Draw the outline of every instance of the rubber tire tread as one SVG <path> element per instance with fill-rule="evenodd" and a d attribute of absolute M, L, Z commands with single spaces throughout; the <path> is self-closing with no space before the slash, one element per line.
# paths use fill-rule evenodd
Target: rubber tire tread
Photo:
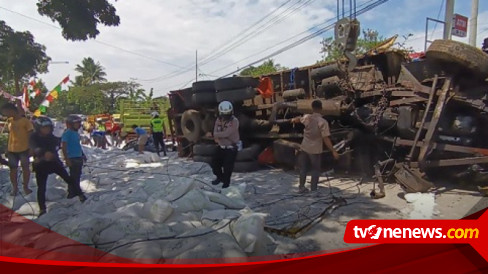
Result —
<path fill-rule="evenodd" d="M 337 64 L 332 64 L 326 66 L 314 69 L 312 69 L 310 73 L 310 77 L 314 80 L 320 80 L 331 77 L 336 76 L 342 75 L 343 73 L 339 68 Z"/>
<path fill-rule="evenodd" d="M 215 81 L 197 81 L 199 82 L 194 82 L 192 85 L 192 91 L 195 93 L 206 92 L 211 91 L 215 91 Z"/>
<path fill-rule="evenodd" d="M 216 146 L 218 145 L 204 144 L 197 144 L 193 146 L 193 154 L 199 156 L 211 156 L 215 155 L 216 152 L 218 147 Z"/>
<path fill-rule="evenodd" d="M 427 59 L 444 63 L 456 64 L 472 71 L 473 75 L 476 75 L 482 78 L 488 77 L 488 55 L 479 49 L 458 41 L 446 40 L 435 40 L 430 46 L 427 51 L 426 54 Z"/>
<path fill-rule="evenodd" d="M 193 142 L 197 142 L 200 138 L 202 133 L 201 130 L 201 126 L 202 120 L 198 111 L 194 110 L 188 110 L 183 113 L 181 120 L 181 127 L 183 134 L 183 135 L 188 141 Z M 192 121 L 194 125 L 194 129 L 192 130 L 186 127 L 187 122 L 191 120 Z"/>
<path fill-rule="evenodd" d="M 243 149 L 237 153 L 236 160 L 238 162 L 250 161 L 254 161 L 258 158 L 260 151 L 261 153 L 261 149 L 260 145 L 256 144 L 255 144 L 251 146 Z"/>
<path fill-rule="evenodd" d="M 209 91 L 211 92 L 206 92 L 194 93 L 192 96 L 192 102 L 194 106 L 202 106 L 215 104 L 217 103 L 216 99 L 216 95 L 214 91 Z"/>
<path fill-rule="evenodd" d="M 259 80 L 251 77 L 230 77 L 228 78 L 224 78 L 215 80 L 215 89 L 218 91 L 231 90 L 236 89 L 240 89 L 248 87 L 256 88 L 259 84 Z"/>
<path fill-rule="evenodd" d="M 255 89 L 250 87 L 246 88 L 240 89 L 227 90 L 219 91 L 216 94 L 216 99 L 218 103 L 222 102 L 223 101 L 236 102 L 245 101 L 243 100 L 253 99 L 256 95 L 257 94 Z"/>
<path fill-rule="evenodd" d="M 242 173 L 253 172 L 259 170 L 259 163 L 256 161 L 250 161 L 238 162 L 236 161 L 234 165 L 234 170 L 232 171 L 238 173 Z"/>

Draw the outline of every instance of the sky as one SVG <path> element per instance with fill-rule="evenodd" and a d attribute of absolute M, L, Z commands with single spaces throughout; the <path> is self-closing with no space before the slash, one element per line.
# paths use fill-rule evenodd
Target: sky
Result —
<path fill-rule="evenodd" d="M 104 67 L 109 81 L 134 81 L 139 83 L 147 90 L 153 88 L 156 95 L 165 95 L 168 91 L 190 86 L 197 76 L 199 80 L 212 80 L 233 72 L 264 57 L 333 23 L 336 17 L 336 0 L 136 0 L 108 0 L 114 5 L 122 21 L 118 27 L 99 26 L 100 33 L 96 39 L 74 42 L 65 40 L 57 23 L 38 14 L 35 0 L 0 0 L 0 18 L 16 31 L 30 31 L 38 43 L 45 45 L 53 63 L 49 65 L 49 72 L 38 76 L 46 82 L 48 88 L 54 88 L 68 73 L 73 80 L 77 74 L 74 69 L 84 57 L 92 57 Z M 411 34 L 405 45 L 419 51 L 424 51 L 426 18 L 444 19 L 445 0 L 391 0 L 357 17 L 363 29 L 375 29 L 384 37 L 399 35 L 398 42 L 403 42 L 406 35 Z M 334 35 L 332 29 L 274 57 L 275 62 L 290 68 L 311 65 L 320 59 L 320 40 Z M 488 0 L 480 0 L 479 7 L 477 48 L 481 46 L 483 38 L 488 36 Z M 470 17 L 471 11 L 471 0 L 456 0 L 455 13 Z M 428 38 L 432 40 L 442 38 L 443 24 L 429 23 Z M 358 7 L 362 7 L 374 0 L 357 0 Z M 200 65 L 197 74 L 195 67 L 196 59 Z M 455 38 L 460 41 L 468 42 L 468 38 Z"/>

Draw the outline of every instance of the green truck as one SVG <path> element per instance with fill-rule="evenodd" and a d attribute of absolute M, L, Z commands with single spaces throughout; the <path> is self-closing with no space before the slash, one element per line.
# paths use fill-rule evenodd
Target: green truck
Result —
<path fill-rule="evenodd" d="M 161 118 L 163 118 L 165 126 L 165 132 L 167 132 L 168 119 L 166 113 L 168 108 L 169 103 L 166 98 L 159 98 L 148 101 L 139 101 L 127 99 L 122 99 L 119 101 L 120 107 L 120 122 L 124 124 L 123 130 L 126 132 L 132 132 L 132 125 L 137 125 L 147 130 L 151 129 L 150 128 L 151 113 L 158 112 Z"/>

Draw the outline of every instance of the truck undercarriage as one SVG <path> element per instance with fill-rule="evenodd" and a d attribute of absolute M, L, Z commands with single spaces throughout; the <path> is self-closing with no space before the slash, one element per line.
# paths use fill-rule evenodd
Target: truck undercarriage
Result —
<path fill-rule="evenodd" d="M 311 112 L 311 102 L 319 98 L 323 103 L 323 114 L 331 126 L 332 139 L 342 154 L 341 160 L 334 164 L 335 168 L 375 176 L 380 184 L 380 192 L 373 191 L 372 196 L 379 198 L 384 195 L 382 184 L 384 180 L 394 180 L 410 192 L 427 191 L 432 185 L 431 180 L 440 176 L 455 180 L 467 180 L 479 184 L 488 183 L 488 84 L 485 79 L 488 75 L 488 56 L 480 50 L 455 41 L 437 40 L 432 44 L 423 60 L 412 62 L 403 51 L 380 47 L 357 58 L 357 65 L 352 68 L 345 62 L 311 66 L 262 76 L 261 80 L 245 77 L 234 77 L 194 83 L 193 88 L 170 92 L 171 108 L 169 112 L 175 134 L 180 140 L 180 155 L 189 155 L 193 151 L 183 149 L 195 143 L 197 153 L 201 161 L 207 161 L 211 153 L 211 137 L 217 104 L 224 100 L 232 101 L 236 106 L 235 116 L 240 120 L 241 137 L 246 147 L 254 149 L 254 159 L 264 148 L 273 146 L 276 163 L 293 167 L 297 143 L 301 140 L 303 129 L 288 122 L 291 118 Z M 326 160 L 332 159 L 325 153 Z"/>

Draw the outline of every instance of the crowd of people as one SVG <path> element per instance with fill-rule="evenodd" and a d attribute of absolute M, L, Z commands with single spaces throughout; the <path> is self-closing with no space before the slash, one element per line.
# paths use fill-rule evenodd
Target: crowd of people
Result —
<path fill-rule="evenodd" d="M 85 202 L 86 198 L 80 186 L 80 179 L 82 174 L 83 166 L 87 159 L 83 151 L 82 144 L 104 149 L 108 146 L 119 146 L 127 137 L 127 133 L 123 129 L 125 125 L 112 125 L 109 132 L 101 119 L 97 119 L 95 123 L 89 123 L 81 117 L 76 115 L 70 115 L 64 119 L 65 129 L 55 134 L 57 127 L 50 118 L 43 116 L 28 120 L 19 105 L 8 103 L 0 108 L 2 115 L 8 117 L 8 126 L 9 134 L 7 152 L 7 161 L 0 157 L 1 163 L 9 166 L 12 188 L 11 195 L 16 196 L 19 190 L 18 185 L 18 175 L 19 163 L 22 170 L 22 179 L 23 193 L 27 195 L 33 192 L 29 189 L 30 173 L 30 158 L 33 157 L 32 169 L 35 174 L 37 186 L 37 198 L 41 215 L 46 213 L 46 187 L 47 179 L 50 174 L 56 174 L 64 180 L 68 186 L 67 199 L 78 197 L 80 201 Z M 309 191 L 305 186 L 307 172 L 312 172 L 311 190 L 316 192 L 321 168 L 321 156 L 324 145 L 330 150 L 335 160 L 339 157 L 331 142 L 328 122 L 322 118 L 322 104 L 320 99 L 312 102 L 313 113 L 291 119 L 290 123 L 302 123 L 304 127 L 304 136 L 298 156 L 298 165 L 300 169 L 299 192 L 303 193 Z M 211 183 L 216 186 L 222 183 L 222 188 L 229 188 L 237 154 L 242 148 L 239 132 L 239 120 L 235 117 L 232 103 L 225 101 L 219 104 L 217 117 L 212 135 L 217 146 L 217 150 L 210 165 L 216 178 Z M 163 121 L 157 112 L 153 112 L 150 126 L 153 142 L 158 155 L 162 152 L 167 155 L 164 139 L 164 128 Z M 131 125 L 132 130 L 137 137 L 136 151 L 142 154 L 150 137 L 148 131 L 137 125 Z M 61 149 L 62 155 L 62 160 L 58 153 Z M 109 135 L 112 142 L 107 141 Z"/>
<path fill-rule="evenodd" d="M 0 109 L 1 115 L 7 118 L 8 138 L 7 150 L 5 154 L 7 159 L 3 159 L 0 152 L 0 164 L 8 166 L 11 185 L 11 195 L 16 196 L 19 192 L 19 164 L 22 171 L 22 188 L 24 196 L 33 193 L 29 186 L 31 175 L 31 163 L 37 186 L 37 199 L 39 207 L 39 216 L 46 214 L 46 185 L 49 174 L 57 174 L 68 186 L 67 199 L 78 197 L 81 202 L 85 202 L 86 198 L 81 188 L 80 183 L 84 164 L 88 160 L 81 145 L 86 145 L 106 149 L 107 145 L 118 147 L 125 141 L 127 141 L 128 133 L 123 131 L 123 125 L 114 123 L 109 131 L 105 128 L 105 124 L 101 119 L 97 119 L 95 123 L 90 123 L 78 115 L 70 115 L 61 122 L 56 122 L 47 116 L 33 117 L 30 121 L 19 104 L 5 103 Z M 157 113 L 153 113 L 151 124 L 152 133 L 155 138 L 155 144 L 159 156 L 160 146 L 166 156 L 164 141 L 164 131 L 161 119 Z M 139 153 L 143 153 L 144 147 L 148 140 L 148 135 L 146 131 L 136 125 L 132 126 L 138 138 Z M 58 154 L 61 150 L 62 157 Z M 111 137 L 110 143 L 107 137 Z"/>

